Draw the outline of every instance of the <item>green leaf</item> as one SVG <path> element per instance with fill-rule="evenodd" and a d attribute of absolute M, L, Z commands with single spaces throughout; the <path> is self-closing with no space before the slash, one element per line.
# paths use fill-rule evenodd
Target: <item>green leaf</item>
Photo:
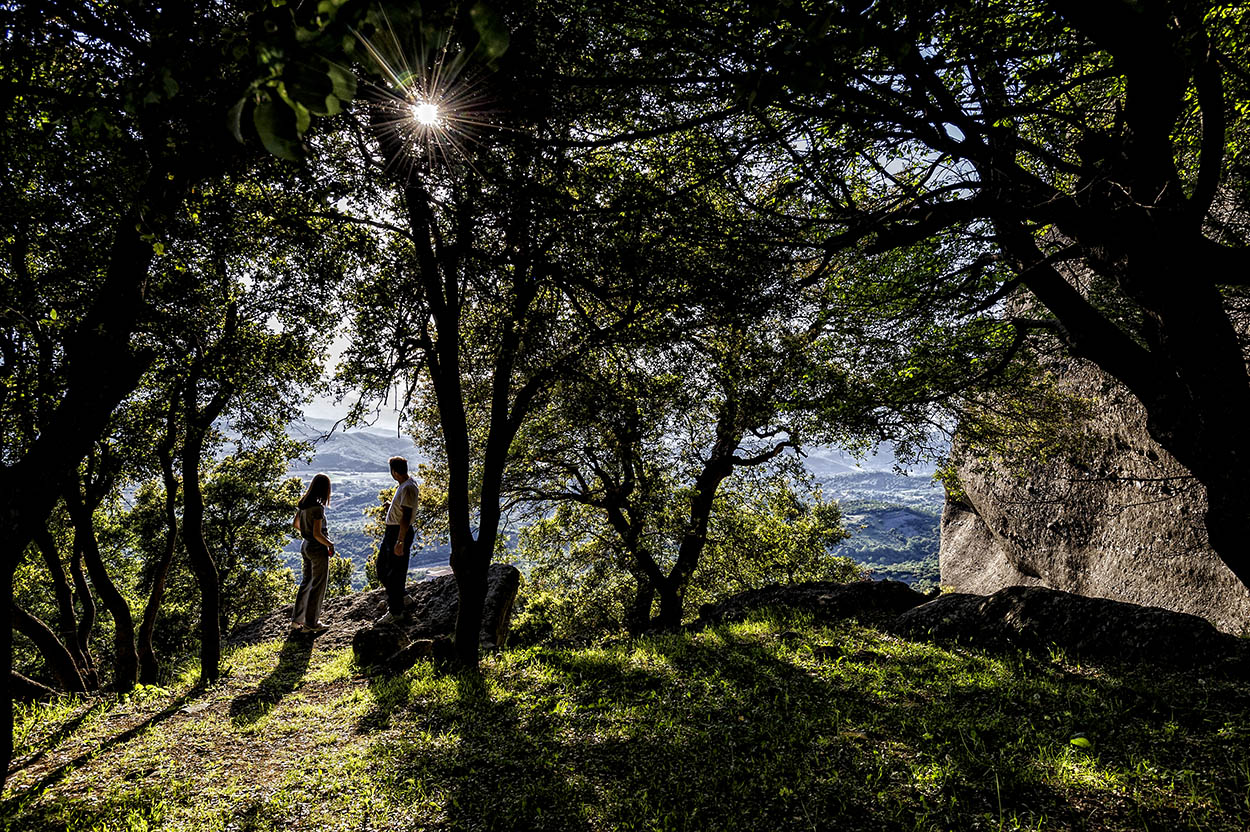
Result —
<path fill-rule="evenodd" d="M 321 68 L 306 63 L 291 63 L 285 70 L 280 91 L 287 102 L 298 115 L 297 103 L 304 106 L 309 111 L 318 115 L 327 115 L 328 111 L 325 106 L 326 98 L 333 94 L 334 85 L 331 76 Z M 301 134 L 307 127 L 298 128 Z"/>
<path fill-rule="evenodd" d="M 1070 739 L 1070 744 L 1075 747 L 1087 751 L 1093 749 L 1093 742 L 1083 735 L 1078 734 Z"/>
<path fill-rule="evenodd" d="M 291 105 L 296 117 L 296 127 L 297 135 L 301 135 L 306 132 L 311 123 L 311 113 L 308 107 L 295 100 Z"/>
<path fill-rule="evenodd" d="M 270 99 L 258 104 L 253 112 L 253 121 L 264 146 L 272 155 L 291 161 L 298 161 L 300 157 L 293 110 L 284 104 L 277 104 Z"/>
<path fill-rule="evenodd" d="M 327 75 L 331 79 L 333 95 L 341 101 L 350 101 L 355 97 L 357 90 L 357 80 L 355 75 L 348 69 L 332 64 L 327 68 Z"/>

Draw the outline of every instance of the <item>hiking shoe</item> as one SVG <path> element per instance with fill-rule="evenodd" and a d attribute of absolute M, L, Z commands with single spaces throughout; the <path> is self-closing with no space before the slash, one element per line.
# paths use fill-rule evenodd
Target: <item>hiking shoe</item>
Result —
<path fill-rule="evenodd" d="M 375 621 L 376 625 L 382 626 L 396 623 L 400 620 L 389 611 Z"/>
<path fill-rule="evenodd" d="M 324 624 L 307 625 L 303 628 L 305 632 L 312 634 L 318 634 L 326 631 L 330 629 L 330 627 Z"/>

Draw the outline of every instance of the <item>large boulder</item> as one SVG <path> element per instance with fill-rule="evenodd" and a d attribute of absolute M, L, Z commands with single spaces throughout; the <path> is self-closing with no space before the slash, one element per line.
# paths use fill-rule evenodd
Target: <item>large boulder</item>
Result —
<path fill-rule="evenodd" d="M 409 622 L 402 628 L 411 639 L 434 639 L 453 636 L 458 612 L 458 594 L 453 577 L 449 575 L 409 586 L 408 593 Z M 482 646 L 491 649 L 504 646 L 509 631 L 512 607 L 519 589 L 521 576 L 516 568 L 507 564 L 494 564 L 489 567 L 487 591 L 480 636 Z M 385 612 L 384 606 L 379 608 L 379 615 Z"/>
<path fill-rule="evenodd" d="M 1039 587 L 1013 586 L 987 596 L 951 593 L 901 613 L 888 628 L 905 637 L 994 649 L 1019 649 L 1041 653 L 1057 647 L 1073 658 L 1153 665 L 1177 669 L 1214 668 L 1241 673 L 1248 665 L 1250 643 L 1215 629 L 1208 621 L 1196 616 L 1162 609 L 1090 597 Z"/>
<path fill-rule="evenodd" d="M 951 452 L 957 485 L 949 490 L 941 524 L 940 581 L 956 591 L 987 595 L 1011 585 L 1041 586 L 1084 595 L 1141 604 L 1201 616 L 1225 632 L 1241 634 L 1250 630 L 1250 593 L 1210 548 L 1204 526 L 1206 492 L 1186 469 L 1148 436 L 1143 408 L 1124 387 L 1087 363 L 1065 358 L 1049 366 L 1062 390 L 1088 403 L 1088 414 L 1072 431 L 1074 438 L 1061 453 L 1005 460 L 972 453 L 958 438 Z"/>
<path fill-rule="evenodd" d="M 924 603 L 929 597 L 900 582 L 885 580 L 847 583 L 823 582 L 808 582 L 784 585 L 776 584 L 740 593 L 718 603 L 702 606 L 696 627 L 731 621 L 739 621 L 756 611 L 769 608 L 802 610 L 811 613 L 817 622 L 854 618 L 866 622 L 888 621 L 903 611 Z"/>

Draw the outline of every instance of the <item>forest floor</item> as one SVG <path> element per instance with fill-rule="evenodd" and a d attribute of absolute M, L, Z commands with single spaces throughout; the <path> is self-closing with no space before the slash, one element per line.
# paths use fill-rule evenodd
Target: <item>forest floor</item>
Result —
<path fill-rule="evenodd" d="M 353 664 L 351 650 L 294 639 L 239 647 L 227 656 L 228 676 L 206 690 L 193 688 L 194 668 L 166 689 L 142 688 L 127 697 L 68 698 L 19 711 L 15 761 L 0 809 L 0 829 L 149 830 L 834 830 L 1244 830 L 1250 827 L 1250 692 L 1244 683 L 1156 671 L 1079 665 L 1062 656 L 992 655 L 901 640 L 853 623 L 823 628 L 797 617 L 766 617 L 698 632 L 579 648 L 531 647 L 485 657 L 480 676 L 444 674 L 424 663 L 395 678 L 367 677 Z"/>

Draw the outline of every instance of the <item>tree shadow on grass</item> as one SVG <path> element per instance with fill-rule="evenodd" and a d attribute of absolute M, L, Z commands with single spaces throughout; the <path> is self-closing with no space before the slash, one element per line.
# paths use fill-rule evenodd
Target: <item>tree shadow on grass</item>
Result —
<path fill-rule="evenodd" d="M 392 714 L 402 709 L 411 701 L 413 684 L 411 675 L 407 672 L 396 675 L 378 673 L 368 677 L 368 685 L 375 706 L 358 720 L 356 728 L 357 733 L 370 733 L 386 729 L 390 726 Z"/>
<path fill-rule="evenodd" d="M 539 651 L 509 665 L 504 689 L 471 677 L 455 678 L 456 693 L 410 709 L 404 732 L 375 746 L 377 786 L 398 805 L 423 807 L 420 822 L 444 828 L 512 829 L 621 828 L 780 830 L 792 829 L 1009 828 L 1131 829 L 1242 828 L 1244 811 L 1217 808 L 1237 790 L 1223 784 L 1214 803 L 1175 801 L 1149 783 L 1139 787 L 1125 779 L 1130 754 L 1107 736 L 1092 754 L 1068 746 L 1073 730 L 1093 724 L 1150 732 L 1169 719 L 1156 693 L 1141 700 L 1124 677 L 1113 672 L 1085 679 L 1055 670 L 1044 673 L 1027 662 L 873 640 L 851 657 L 822 660 L 810 653 L 776 648 L 766 638 L 723 631 L 699 638 L 651 638 L 624 649 Z M 1070 722 L 1042 730 L 1040 711 L 1071 710 Z M 1165 757 L 1154 743 L 1142 746 L 1157 761 Z M 1157 793 L 1151 805 L 1135 805 L 1136 796 Z"/>
<path fill-rule="evenodd" d="M 229 712 L 235 727 L 244 727 L 255 723 L 268 713 L 284 698 L 298 687 L 307 671 L 313 647 L 313 640 L 305 635 L 294 633 L 289 635 L 283 643 L 276 667 L 258 685 L 256 689 L 235 698 L 231 703 Z"/>
<path fill-rule="evenodd" d="M 541 723 L 525 719 L 510 698 L 495 691 L 480 674 L 469 671 L 442 676 L 443 683 L 454 686 L 454 693 L 410 708 L 415 729 L 380 741 L 373 746 L 375 785 L 393 803 L 438 818 L 438 828 L 453 829 L 565 830 L 587 828 L 586 808 L 594 799 L 586 783 L 578 783 L 559 755 L 558 744 Z M 415 825 L 430 823 L 425 817 Z"/>
<path fill-rule="evenodd" d="M 11 766 L 9 770 L 10 776 L 33 765 L 43 758 L 47 752 L 54 748 L 74 733 L 94 713 L 107 707 L 107 699 L 97 699 L 78 714 L 33 746 L 29 756 Z"/>
<path fill-rule="evenodd" d="M 130 741 L 177 713 L 199 689 L 192 689 L 176 698 L 161 711 L 115 736 L 102 741 L 95 747 L 51 770 L 38 781 L 19 791 L 15 790 L 12 797 L 0 804 L 0 814 L 15 819 L 12 829 L 28 828 L 37 829 L 47 828 L 39 821 L 24 827 L 18 821 L 19 815 L 46 792 L 74 771 L 114 748 Z"/>

